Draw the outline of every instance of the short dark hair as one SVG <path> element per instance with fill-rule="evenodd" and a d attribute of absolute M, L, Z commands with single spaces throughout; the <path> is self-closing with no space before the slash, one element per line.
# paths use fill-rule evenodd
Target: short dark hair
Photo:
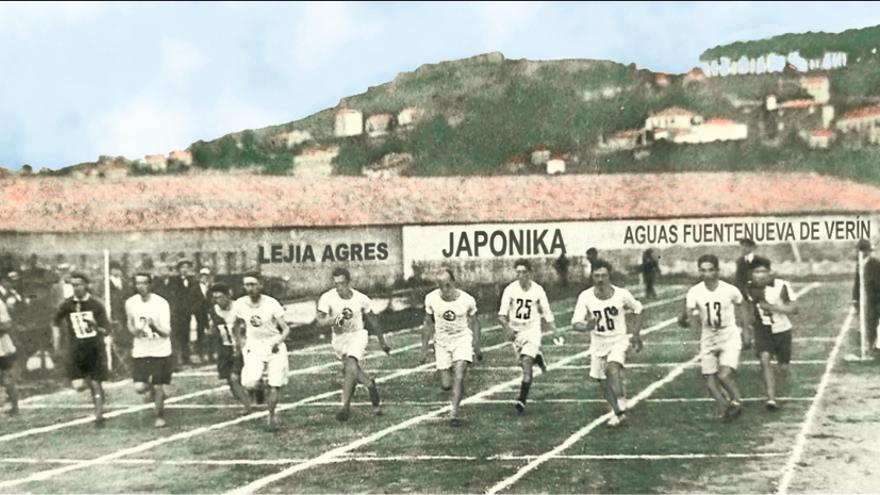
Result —
<path fill-rule="evenodd" d="M 218 283 L 211 286 L 210 291 L 212 294 L 218 292 L 223 293 L 227 295 L 229 295 L 231 292 L 228 286 L 224 284 L 220 283 Z"/>
<path fill-rule="evenodd" d="M 530 272 L 533 270 L 531 262 L 525 259 L 518 259 L 514 264 L 514 268 L 521 267 L 519 266 L 523 267 Z"/>
<path fill-rule="evenodd" d="M 177 268 L 179 269 L 181 266 L 186 265 L 193 267 L 193 262 L 187 259 L 183 259 L 179 261 L 178 261 L 176 265 Z"/>
<path fill-rule="evenodd" d="M 108 268 L 111 270 L 113 269 L 117 269 L 122 270 L 122 267 L 120 263 L 116 261 L 111 261 Z"/>
<path fill-rule="evenodd" d="M 149 283 L 152 283 L 153 277 L 151 273 L 143 271 L 139 271 L 141 272 L 137 272 L 132 276 L 132 280 L 135 281 L 137 277 L 145 277 L 147 278 Z"/>
<path fill-rule="evenodd" d="M 768 258 L 757 256 L 753 259 L 752 263 L 752 269 L 759 268 L 759 267 L 766 268 L 768 271 L 771 270 L 771 262 Z"/>
<path fill-rule="evenodd" d="M 72 280 L 72 279 L 77 278 L 82 279 L 85 284 L 89 284 L 91 282 L 88 276 L 81 272 L 75 272 L 71 274 L 69 278 Z"/>
<path fill-rule="evenodd" d="M 750 247 L 756 247 L 756 245 L 755 241 L 750 238 L 747 237 L 740 240 L 740 245 Z"/>
<path fill-rule="evenodd" d="M 242 277 L 242 281 L 246 278 L 254 278 L 261 283 L 262 283 L 262 277 L 259 272 L 253 271 L 247 271 Z"/>
<path fill-rule="evenodd" d="M 587 249 L 586 254 L 587 256 L 594 255 L 598 255 L 598 252 L 596 248 L 595 248 L 592 247 Z"/>
<path fill-rule="evenodd" d="M 349 270 L 343 267 L 336 267 L 332 272 L 332 277 L 334 278 L 338 276 L 344 276 L 346 279 L 346 281 L 351 281 L 351 276 Z"/>
<path fill-rule="evenodd" d="M 441 273 L 446 273 L 449 277 L 451 281 L 455 281 L 456 279 L 454 274 L 451 268 L 447 267 L 444 267 L 441 271 Z"/>
<path fill-rule="evenodd" d="M 611 263 L 603 259 L 598 259 L 592 264 L 591 271 L 594 274 L 596 270 L 605 268 L 610 274 L 613 270 Z"/>
<path fill-rule="evenodd" d="M 697 263 L 698 267 L 704 263 L 710 263 L 714 268 L 719 269 L 719 260 L 717 256 L 713 254 L 703 254 L 698 258 Z"/>

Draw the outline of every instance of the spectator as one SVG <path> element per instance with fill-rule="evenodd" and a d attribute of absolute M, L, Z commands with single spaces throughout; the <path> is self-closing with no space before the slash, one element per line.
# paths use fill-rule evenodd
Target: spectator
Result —
<path fill-rule="evenodd" d="M 16 306 L 27 302 L 21 294 L 19 286 L 20 281 L 17 271 L 11 271 L 0 278 L 0 298 L 5 303 L 7 308 L 10 313 L 14 312 Z"/>
<path fill-rule="evenodd" d="M 735 284 L 740 290 L 745 297 L 748 283 L 751 279 L 751 273 L 753 268 L 756 255 L 755 253 L 757 249 L 756 243 L 751 238 L 744 238 L 740 241 L 743 251 L 742 256 L 736 260 Z"/>
<path fill-rule="evenodd" d="M 199 304 L 195 312 L 197 327 L 197 350 L 201 362 L 214 362 L 214 350 L 215 346 L 212 341 L 212 334 L 209 330 L 209 314 L 213 309 L 213 302 L 211 290 L 213 283 L 213 278 L 211 270 L 204 266 L 199 272 L 198 297 Z"/>
<path fill-rule="evenodd" d="M 660 274 L 659 261 L 652 249 L 646 249 L 643 253 L 640 269 L 645 287 L 645 297 L 651 299 L 656 299 L 657 295 L 654 286 L 656 280 Z"/>
<path fill-rule="evenodd" d="M 558 276 L 560 283 L 562 287 L 568 287 L 568 282 L 569 268 L 570 262 L 563 251 L 554 263 L 554 268 Z"/>
<path fill-rule="evenodd" d="M 592 287 L 592 267 L 594 263 L 598 260 L 598 252 L 596 248 L 592 247 L 586 250 L 586 256 L 584 262 L 584 277 L 587 284 L 587 288 Z"/>
<path fill-rule="evenodd" d="M 880 261 L 872 255 L 872 247 L 870 241 L 862 238 L 857 244 L 857 251 L 862 253 L 865 258 L 864 274 L 865 272 L 865 301 L 860 301 L 860 271 L 857 266 L 852 294 L 854 307 L 858 310 L 861 306 L 865 312 L 866 332 L 868 349 L 875 349 L 877 344 L 877 328 L 880 317 Z"/>
<path fill-rule="evenodd" d="M 5 388 L 10 408 L 6 413 L 12 416 L 17 415 L 19 411 L 18 404 L 17 382 L 18 380 L 18 369 L 16 365 L 16 349 L 10 335 L 13 329 L 12 320 L 4 302 L 0 299 L 0 383 Z"/>
<path fill-rule="evenodd" d="M 116 262 L 110 262 L 109 276 L 111 320 L 118 323 L 126 323 L 125 310 L 125 302 L 133 293 L 132 289 L 125 276 L 121 266 Z"/>
<path fill-rule="evenodd" d="M 191 274 L 193 266 L 192 262 L 188 260 L 182 260 L 177 263 L 178 276 L 170 279 L 168 286 L 169 298 L 165 298 L 170 304 L 172 339 L 172 344 L 174 348 L 174 352 L 177 357 L 176 365 L 191 364 L 190 353 L 190 326 L 193 315 L 199 312 L 199 308 L 203 305 L 196 280 Z"/>

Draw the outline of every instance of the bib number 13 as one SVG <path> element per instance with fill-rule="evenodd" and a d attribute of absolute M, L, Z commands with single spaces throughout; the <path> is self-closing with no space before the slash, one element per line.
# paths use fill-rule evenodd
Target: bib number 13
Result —
<path fill-rule="evenodd" d="M 705 302 L 706 314 L 706 325 L 716 328 L 721 328 L 721 303 L 717 301 L 713 303 Z M 715 317 L 713 322 L 713 312 Z"/>

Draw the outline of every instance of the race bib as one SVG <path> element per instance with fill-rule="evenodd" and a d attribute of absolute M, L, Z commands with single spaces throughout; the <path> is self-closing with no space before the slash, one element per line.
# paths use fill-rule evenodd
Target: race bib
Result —
<path fill-rule="evenodd" d="M 71 327 L 77 339 L 86 339 L 95 337 L 97 335 L 95 319 L 92 311 L 82 311 L 80 312 L 74 312 L 70 314 Z"/>
<path fill-rule="evenodd" d="M 137 327 L 139 331 L 144 332 L 145 338 L 152 339 L 157 339 L 161 337 L 158 333 L 153 330 L 147 323 L 147 317 L 139 317 Z"/>

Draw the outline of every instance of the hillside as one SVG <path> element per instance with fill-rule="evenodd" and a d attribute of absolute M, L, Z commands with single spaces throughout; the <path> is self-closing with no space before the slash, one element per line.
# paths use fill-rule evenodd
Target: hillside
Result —
<path fill-rule="evenodd" d="M 880 59 L 871 45 L 880 39 L 880 27 L 838 33 L 787 34 L 768 39 L 715 47 L 703 53 L 704 62 L 725 57 L 763 57 L 772 52 L 786 54 L 800 49 L 811 70 L 802 73 L 790 66 L 781 72 L 761 73 L 753 67 L 737 68 L 723 77 L 707 77 L 700 68 L 681 75 L 660 74 L 613 62 L 588 60 L 531 61 L 506 59 L 498 52 L 461 60 L 426 65 L 358 95 L 343 98 L 337 106 L 287 124 L 233 133 L 212 141 L 198 141 L 168 160 L 160 155 L 134 165 L 112 157 L 62 170 L 61 174 L 109 176 L 126 168 L 140 174 L 237 169 L 247 172 L 309 176 L 332 174 L 361 175 L 368 166 L 374 174 L 447 175 L 545 173 L 548 159 L 560 159 L 567 173 L 775 170 L 780 171 L 816 171 L 880 184 L 880 172 L 874 165 L 880 158 L 879 135 L 874 135 L 874 117 L 868 116 L 867 125 L 844 129 L 841 118 L 853 110 L 871 113 L 880 99 Z M 685 115 L 687 122 L 675 124 L 673 114 Z"/>

